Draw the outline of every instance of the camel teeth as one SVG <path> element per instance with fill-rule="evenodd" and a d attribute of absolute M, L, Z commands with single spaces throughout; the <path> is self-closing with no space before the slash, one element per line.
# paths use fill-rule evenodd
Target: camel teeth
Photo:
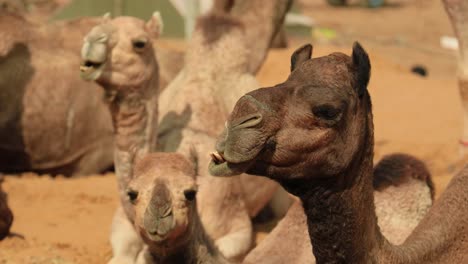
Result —
<path fill-rule="evenodd" d="M 210 155 L 213 161 L 218 164 L 224 162 L 225 162 L 225 160 L 222 155 L 217 152 L 211 152 Z"/>

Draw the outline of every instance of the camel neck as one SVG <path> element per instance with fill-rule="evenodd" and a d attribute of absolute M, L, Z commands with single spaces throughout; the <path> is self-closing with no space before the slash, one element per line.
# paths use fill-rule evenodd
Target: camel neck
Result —
<path fill-rule="evenodd" d="M 372 163 L 368 162 L 356 175 L 342 175 L 337 177 L 356 177 L 356 181 L 349 186 L 344 186 L 336 187 L 336 179 L 330 180 L 321 180 L 318 186 L 316 181 L 312 183 L 305 182 L 301 185 L 310 186 L 317 186 L 304 192 L 300 197 L 306 214 L 309 233 L 313 247 L 313 252 L 318 264 L 323 263 L 374 263 L 379 241 L 376 237 L 380 237 L 374 205 L 373 198 L 371 177 L 372 169 Z"/>
<path fill-rule="evenodd" d="M 367 117 L 367 130 L 361 134 L 361 149 L 356 152 L 348 167 L 338 174 L 319 177 L 315 176 L 298 182 L 290 181 L 285 186 L 288 190 L 299 196 L 302 202 L 307 219 L 309 233 L 313 247 L 313 252 L 318 264 L 325 263 L 377 263 L 377 252 L 386 241 L 380 233 L 375 212 L 372 183 L 373 169 L 373 134 L 372 117 L 370 113 Z"/>
<path fill-rule="evenodd" d="M 114 129 L 115 138 L 114 147 L 114 153 L 115 169 L 120 191 L 125 193 L 127 185 L 133 175 L 133 165 L 135 161 L 144 155 L 155 149 L 158 112 L 158 82 L 157 78 L 153 78 L 152 80 L 148 81 L 144 87 L 125 87 L 125 94 L 115 89 L 108 89 L 109 91 L 118 91 L 108 96 Z"/>

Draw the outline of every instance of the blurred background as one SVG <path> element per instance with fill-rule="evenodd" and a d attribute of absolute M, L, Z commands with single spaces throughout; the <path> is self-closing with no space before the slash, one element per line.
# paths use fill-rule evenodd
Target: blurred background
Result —
<path fill-rule="evenodd" d="M 457 42 L 441 0 L 347 0 L 296 0 L 286 19 L 284 31 L 277 38 L 263 66 L 256 76 L 262 85 L 269 87 L 285 80 L 289 73 L 289 60 L 291 53 L 300 45 L 311 42 L 314 46 L 313 58 L 338 51 L 350 54 L 352 42 L 358 40 L 370 54 L 372 65 L 372 75 L 369 87 L 373 101 L 376 145 L 376 160 L 391 152 L 406 152 L 424 160 L 434 176 L 437 195 L 443 190 L 453 174 L 462 164 L 459 141 L 462 129 L 462 112 L 457 83 Z M 12 231 L 20 235 L 0 242 L 0 263 L 103 263 L 111 254 L 108 238 L 111 218 L 117 203 L 115 180 L 112 174 L 75 178 L 39 176 L 31 172 L 6 179 L 4 187 L 10 198 L 10 204 L 16 216 Z M 147 20 L 155 10 L 160 10 L 164 23 L 164 32 L 160 41 L 161 45 L 183 51 L 197 15 L 207 11 L 211 1 L 127 0 L 0 0 L 0 8 L 20 14 L 35 23 L 43 24 L 89 16 L 101 16 L 109 11 L 113 16 L 120 15 L 134 16 Z M 272 226 L 257 226 L 259 241 Z M 21 234 L 27 235 L 28 239 L 22 239 Z"/>

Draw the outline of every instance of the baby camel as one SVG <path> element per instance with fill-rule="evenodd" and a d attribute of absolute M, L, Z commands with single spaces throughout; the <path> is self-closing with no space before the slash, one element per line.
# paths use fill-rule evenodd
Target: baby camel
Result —
<path fill-rule="evenodd" d="M 455 176 L 445 191 L 402 245 L 393 245 L 383 235 L 378 228 L 373 195 L 373 153 L 374 141 L 371 102 L 367 87 L 370 76 L 370 62 L 366 51 L 356 42 L 351 57 L 341 53 L 334 53 L 323 57 L 311 59 L 312 45 L 306 45 L 296 51 L 291 57 L 292 71 L 288 79 L 275 87 L 259 89 L 245 95 L 237 103 L 228 120 L 226 127 L 227 131 L 217 144 L 218 158 L 210 164 L 210 172 L 215 175 L 231 175 L 246 172 L 250 174 L 267 176 L 277 181 L 287 190 L 301 199 L 307 219 L 309 235 L 317 263 L 467 263 L 468 227 L 468 166 Z"/>
<path fill-rule="evenodd" d="M 411 156 L 403 154 L 393 154 L 384 157 L 374 168 L 374 196 L 376 207 L 376 214 L 378 218 L 378 224 L 382 232 L 389 241 L 396 244 L 401 244 L 425 215 L 432 205 L 434 192 L 431 176 L 423 162 Z M 307 230 L 307 220 L 304 210 L 299 201 L 296 201 L 284 217 L 267 237 L 244 258 L 243 264 L 262 263 L 266 258 L 270 264 L 293 263 L 315 263 L 315 258 L 312 252 L 312 246 Z"/>
<path fill-rule="evenodd" d="M 195 179 L 196 170 L 193 162 L 182 155 L 177 153 L 151 153 L 135 163 L 134 175 L 128 186 L 127 193 L 135 214 L 131 220 L 135 229 L 145 243 L 145 248 L 139 255 L 136 263 L 141 264 L 187 263 L 214 264 L 228 263 L 214 245 L 212 241 L 207 235 L 202 225 L 197 211 L 196 202 L 197 185 Z"/>
<path fill-rule="evenodd" d="M 6 237 L 9 233 L 13 220 L 13 215 L 7 203 L 7 197 L 6 193 L 2 190 L 1 186 L 3 181 L 3 177 L 4 176 L 0 175 L 0 240 L 1 240 Z"/>

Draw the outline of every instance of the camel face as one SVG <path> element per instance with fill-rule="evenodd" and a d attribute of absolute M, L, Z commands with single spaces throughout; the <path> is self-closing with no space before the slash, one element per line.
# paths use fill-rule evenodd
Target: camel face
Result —
<path fill-rule="evenodd" d="M 370 65 L 366 52 L 356 43 L 351 57 L 341 53 L 336 53 L 320 58 L 310 59 L 312 49 L 310 45 L 298 49 L 291 57 L 291 74 L 285 82 L 270 88 L 261 88 L 245 95 L 238 101 L 227 122 L 225 131 L 219 140 L 210 167 L 210 172 L 215 176 L 233 175 L 245 172 L 251 174 L 268 176 L 280 180 L 285 178 L 292 179 L 319 176 L 335 175 L 347 168 L 365 135 L 359 135 L 360 128 L 366 125 L 368 104 L 366 87 L 369 79 Z"/>
<path fill-rule="evenodd" d="M 144 157 L 141 161 L 137 162 L 135 170 L 135 177 L 129 184 L 127 191 L 128 198 L 134 208 L 135 214 L 134 225 L 136 230 L 145 242 L 151 247 L 159 247 L 162 245 L 169 248 L 174 248 L 187 240 L 190 220 L 196 209 L 195 199 L 197 187 L 194 176 L 195 171 L 191 164 L 181 154 L 158 153 L 154 153 Z"/>
<path fill-rule="evenodd" d="M 118 87 L 133 87 L 141 85 L 153 77 L 153 70 L 156 64 L 152 42 L 158 37 L 163 26 L 158 12 L 151 19 L 146 23 L 137 18 L 129 17 L 119 17 L 112 20 L 106 19 L 99 25 L 94 27 L 85 37 L 81 52 L 82 62 L 80 68 L 82 78 L 91 81 L 96 81 L 102 84 L 108 84 Z"/>

